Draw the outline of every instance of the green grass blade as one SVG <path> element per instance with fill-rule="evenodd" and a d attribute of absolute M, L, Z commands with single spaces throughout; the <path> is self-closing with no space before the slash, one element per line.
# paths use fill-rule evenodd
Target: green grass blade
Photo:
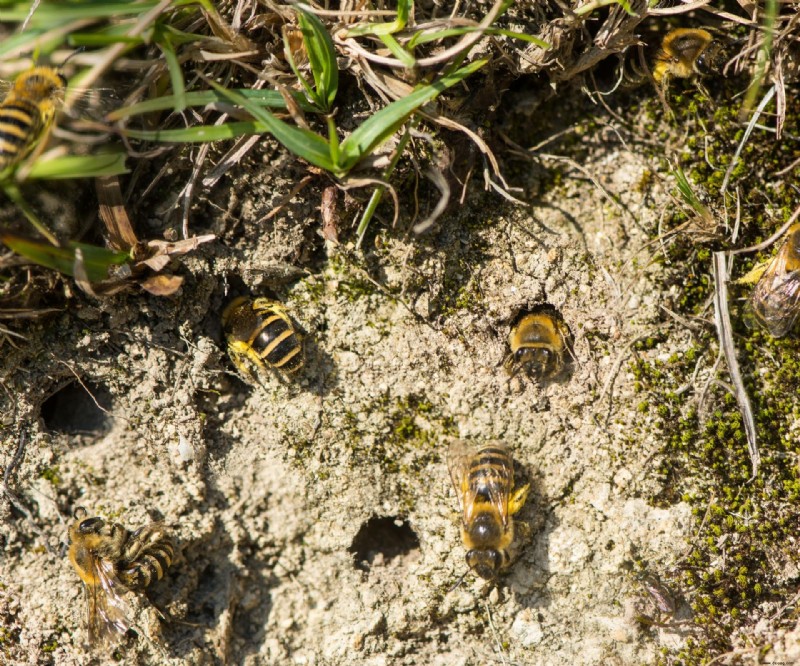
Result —
<path fill-rule="evenodd" d="M 380 35 L 379 38 L 395 57 L 407 67 L 412 69 L 416 64 L 416 59 L 391 35 Z"/>
<path fill-rule="evenodd" d="M 357 249 L 361 247 L 369 224 L 382 198 L 386 188 L 380 184 L 373 192 L 363 214 L 358 226 L 356 234 L 357 239 L 356 244 Z M 383 179 L 387 182 L 396 167 L 411 137 L 411 132 L 406 130 L 399 141 L 389 165 L 384 171 L 382 175 Z"/>
<path fill-rule="evenodd" d="M 468 27 L 452 28 L 440 30 L 432 32 L 417 32 L 406 44 L 406 48 L 409 50 L 419 45 L 434 41 L 439 41 L 443 39 L 475 32 L 479 29 L 473 25 Z M 488 35 L 500 35 L 534 44 L 542 48 L 551 48 L 549 43 L 537 37 L 530 35 L 509 30 L 496 28 L 488 28 L 483 32 Z"/>
<path fill-rule="evenodd" d="M 333 164 L 338 164 L 340 159 L 340 153 L 339 149 L 340 143 L 335 122 L 333 117 L 329 115 L 327 119 L 329 142 L 329 154 Z"/>
<path fill-rule="evenodd" d="M 0 237 L 3 243 L 18 254 L 41 266 L 72 276 L 74 271 L 75 250 L 80 249 L 83 254 L 83 258 L 88 277 L 91 282 L 99 282 L 109 277 L 108 269 L 112 266 L 126 263 L 131 258 L 127 252 L 116 252 L 100 247 L 84 244 L 71 242 L 66 248 L 52 246 L 12 235 L 7 234 Z"/>
<path fill-rule="evenodd" d="M 138 140 L 167 143 L 203 143 L 236 138 L 240 136 L 266 133 L 270 130 L 265 124 L 254 121 L 229 122 L 221 125 L 204 125 L 187 128 L 163 130 L 140 130 L 126 129 L 121 132 L 123 136 Z"/>
<path fill-rule="evenodd" d="M 530 43 L 535 45 L 543 49 L 547 49 L 551 47 L 550 43 L 535 36 L 504 29 L 495 29 L 493 28 L 486 31 L 486 34 L 493 35 L 500 35 Z"/>
<path fill-rule="evenodd" d="M 488 61 L 482 58 L 448 75 L 442 77 L 433 83 L 418 89 L 406 97 L 390 104 L 369 118 L 342 142 L 340 146 L 341 155 L 340 166 L 345 172 L 350 170 L 357 162 L 394 134 L 412 113 L 425 104 L 436 98 L 440 93 L 458 83 L 483 67 Z"/>
<path fill-rule="evenodd" d="M 158 3 L 154 1 L 134 2 L 127 0 L 105 0 L 101 2 L 47 3 L 41 3 L 31 18 L 28 29 L 43 28 L 49 28 L 67 22 L 77 20 L 111 18 L 121 18 L 127 15 L 140 15 L 154 8 Z M 30 2 L 20 2 L 0 8 L 0 23 L 16 23 L 24 21 L 30 11 Z"/>
<path fill-rule="evenodd" d="M 354 37 L 368 35 L 379 36 L 391 35 L 404 29 L 413 10 L 413 0 L 399 0 L 396 19 L 388 23 L 368 23 L 356 26 L 346 32 L 347 37 Z"/>
<path fill-rule="evenodd" d="M 629 2 L 626 0 L 594 0 L 574 10 L 575 15 L 584 16 L 592 13 L 596 9 L 610 5 L 617 4 L 628 14 L 635 17 L 638 16 L 632 9 Z"/>
<path fill-rule="evenodd" d="M 175 103 L 174 109 L 176 113 L 182 112 L 186 107 L 186 102 L 185 85 L 179 60 L 170 36 L 167 31 L 160 29 L 156 31 L 156 35 L 154 40 L 160 49 L 165 60 L 169 74 Z"/>
<path fill-rule="evenodd" d="M 329 142 L 319 135 L 307 130 L 290 125 L 278 119 L 274 115 L 234 92 L 226 89 L 211 81 L 212 86 L 231 101 L 239 105 L 253 115 L 259 123 L 291 152 L 314 165 L 331 172 L 339 173 L 337 166 L 331 159 Z"/>
<path fill-rule="evenodd" d="M 316 90 L 301 72 L 294 58 L 288 33 L 284 33 L 284 55 L 294 74 L 303 87 L 307 100 L 312 103 L 316 111 L 322 111 L 325 105 L 322 97 L 318 95 Z"/>
<path fill-rule="evenodd" d="M 678 167 L 671 173 L 675 178 L 677 187 L 680 194 L 684 201 L 701 217 L 705 219 L 713 220 L 713 216 L 710 210 L 698 197 L 695 193 L 687 177 L 682 169 Z"/>
<path fill-rule="evenodd" d="M 763 11 L 763 30 L 764 38 L 756 58 L 756 64 L 751 81 L 740 112 L 740 118 L 745 118 L 753 107 L 763 85 L 768 65 L 770 61 L 773 44 L 774 29 L 779 3 L 775 0 L 766 0 L 765 7 Z"/>
<path fill-rule="evenodd" d="M 12 201 L 23 214 L 30 224 L 45 238 L 54 246 L 58 246 L 59 242 L 53 233 L 40 221 L 23 196 L 15 182 L 8 180 L 1 180 L 0 187 L 8 198 Z"/>
<path fill-rule="evenodd" d="M 105 119 L 112 122 L 139 115 L 166 110 L 175 109 L 176 99 L 173 94 L 147 100 L 118 109 L 108 114 Z M 270 108 L 286 109 L 285 101 L 279 92 L 271 90 L 236 89 L 236 92 L 257 105 Z M 217 103 L 230 103 L 229 98 L 214 90 L 188 92 L 183 96 L 187 107 L 205 106 Z M 315 109 L 300 93 L 293 95 L 301 108 L 305 111 L 314 111 Z"/>
<path fill-rule="evenodd" d="M 127 154 L 119 151 L 86 156 L 68 155 L 44 161 L 37 161 L 31 168 L 27 175 L 27 179 L 48 179 L 52 180 L 63 179 L 86 178 L 121 175 L 129 172 L 125 164 Z"/>
<path fill-rule="evenodd" d="M 332 40 L 326 28 L 319 18 L 306 10 L 301 6 L 296 6 L 298 19 L 315 84 L 317 99 L 321 102 L 323 111 L 329 112 L 332 106 L 338 91 L 338 68 L 336 60 L 336 51 Z"/>

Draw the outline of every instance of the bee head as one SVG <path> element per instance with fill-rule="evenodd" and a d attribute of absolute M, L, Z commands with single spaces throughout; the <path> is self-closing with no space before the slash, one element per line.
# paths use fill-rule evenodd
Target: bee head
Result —
<path fill-rule="evenodd" d="M 88 514 L 87 510 L 83 507 L 77 507 L 73 514 L 76 524 L 74 528 L 80 534 L 87 534 L 98 533 L 104 527 L 105 523 L 103 519 L 99 517 L 85 518 Z"/>
<path fill-rule="evenodd" d="M 694 69 L 700 74 L 706 76 L 721 73 L 722 66 L 724 63 L 724 56 L 722 46 L 716 41 L 712 41 L 702 51 L 695 61 Z"/>
<path fill-rule="evenodd" d="M 99 533 L 105 525 L 105 523 L 103 519 L 99 517 L 93 517 L 81 521 L 78 527 L 78 532 L 82 534 L 88 534 Z"/>
<path fill-rule="evenodd" d="M 528 375 L 545 375 L 549 373 L 552 365 L 556 363 L 554 355 L 550 350 L 543 347 L 524 347 L 519 349 L 515 353 L 515 359 L 517 367 L 524 370 Z"/>
<path fill-rule="evenodd" d="M 492 580 L 496 578 L 502 562 L 502 558 L 499 551 L 492 549 L 471 549 L 466 554 L 466 561 L 468 565 L 477 575 L 486 580 Z"/>
<path fill-rule="evenodd" d="M 36 67 L 18 76 L 14 84 L 15 90 L 20 94 L 37 99 L 43 100 L 53 98 L 61 95 L 66 87 L 67 83 L 66 79 L 60 72 L 48 67 Z"/>

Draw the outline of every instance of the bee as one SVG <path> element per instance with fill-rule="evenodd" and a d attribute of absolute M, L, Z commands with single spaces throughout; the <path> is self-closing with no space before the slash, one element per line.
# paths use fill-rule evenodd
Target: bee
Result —
<path fill-rule="evenodd" d="M 467 550 L 466 559 L 467 566 L 483 579 L 493 580 L 513 562 L 516 553 L 514 547 L 516 531 L 513 516 L 523 507 L 529 491 L 529 484 L 514 490 L 513 462 L 507 447 L 497 442 L 489 443 L 478 448 L 470 448 L 463 442 L 456 439 L 449 447 L 447 458 L 449 473 L 463 510 L 461 531 L 463 544 Z"/>
<path fill-rule="evenodd" d="M 703 29 L 678 28 L 671 31 L 664 36 L 661 47 L 656 56 L 653 71 L 653 77 L 658 84 L 665 85 L 669 78 L 688 78 L 696 74 L 707 74 L 713 71 L 715 58 L 718 52 L 711 33 Z"/>
<path fill-rule="evenodd" d="M 660 614 L 662 613 L 671 617 L 676 611 L 676 604 L 673 596 L 669 588 L 656 575 L 647 573 L 640 576 L 638 581 L 645 591 L 650 595 L 656 608 Z"/>
<path fill-rule="evenodd" d="M 297 372 L 304 364 L 304 356 L 301 336 L 296 330 L 284 307 L 279 303 L 267 298 L 250 298 L 242 296 L 236 298 L 227 305 L 222 314 L 222 325 L 227 341 L 228 351 L 234 364 L 245 376 L 252 377 L 245 364 L 245 359 L 249 360 L 261 369 L 269 367 L 290 375 Z"/>
<path fill-rule="evenodd" d="M 152 523 L 132 532 L 117 523 L 108 523 L 99 517 L 87 517 L 87 510 L 79 506 L 74 513 L 74 521 L 69 530 L 69 559 L 84 584 L 88 612 L 87 621 L 89 645 L 111 647 L 131 628 L 130 612 L 121 595 L 126 589 L 141 590 L 156 580 L 161 579 L 173 560 L 174 547 L 162 523 Z"/>
<path fill-rule="evenodd" d="M 569 329 L 557 313 L 548 311 L 525 314 L 512 328 L 508 337 L 510 352 L 503 363 L 506 371 L 512 378 L 521 370 L 542 380 L 558 378 L 566 367 L 569 352 L 568 343 L 570 336 Z"/>
<path fill-rule="evenodd" d="M 42 66 L 29 69 L 18 76 L 6 96 L 0 104 L 0 172 L 15 165 L 30 154 L 48 135 L 57 112 L 63 104 L 67 80 L 58 70 Z"/>
<path fill-rule="evenodd" d="M 673 621 L 678 607 L 675 596 L 668 586 L 654 574 L 647 573 L 637 576 L 637 581 L 642 588 L 649 596 L 651 604 L 655 610 L 655 617 L 643 613 L 636 615 L 635 619 L 642 625 L 648 627 L 666 627 L 684 624 L 684 622 Z"/>
<path fill-rule="evenodd" d="M 777 254 L 767 266 L 757 283 L 749 303 L 749 311 L 756 323 L 762 326 L 774 337 L 778 338 L 784 336 L 791 331 L 800 315 L 800 223 L 791 226 L 788 230 L 783 244 Z"/>

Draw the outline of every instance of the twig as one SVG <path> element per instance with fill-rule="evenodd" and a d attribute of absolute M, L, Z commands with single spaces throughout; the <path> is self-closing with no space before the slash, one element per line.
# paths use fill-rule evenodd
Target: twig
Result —
<path fill-rule="evenodd" d="M 486 30 L 491 27 L 505 5 L 503 0 L 497 0 L 489 12 L 478 25 L 474 32 L 467 33 L 457 43 L 433 56 L 416 60 L 416 68 L 424 68 L 446 63 L 456 56 L 464 55 L 483 37 Z M 354 38 L 347 36 L 348 29 L 344 28 L 334 35 L 334 40 L 345 48 L 370 61 L 390 67 L 403 69 L 407 69 L 407 65 L 399 60 L 374 54 L 359 45 Z M 315 11 L 306 5 L 302 4 L 300 6 L 311 11 Z"/>
<path fill-rule="evenodd" d="M 600 395 L 598 399 L 598 403 L 603 400 L 608 391 L 609 399 L 608 411 L 606 415 L 606 425 L 611 415 L 613 395 L 613 385 L 619 373 L 623 363 L 635 344 L 650 337 L 652 333 L 639 336 L 629 342 L 618 354 L 610 370 Z"/>
<path fill-rule="evenodd" d="M 47 535 L 37 524 L 30 511 L 10 488 L 10 482 L 13 471 L 22 461 L 27 443 L 26 432 L 22 430 L 19 437 L 17 448 L 11 460 L 6 467 L 3 477 L 3 493 L 11 504 L 24 516 L 35 533 L 41 538 L 48 553 L 56 555 L 55 551 L 50 545 Z"/>
<path fill-rule="evenodd" d="M 537 153 L 541 159 L 564 162 L 584 175 L 601 193 L 604 197 L 624 215 L 628 216 L 635 224 L 637 221 L 631 212 L 619 201 L 614 197 L 608 189 L 603 186 L 591 171 L 574 160 L 565 156 L 543 153 Z"/>
<path fill-rule="evenodd" d="M 752 469 L 751 482 L 757 475 L 760 464 L 760 455 L 757 443 L 756 430 L 751 404 L 741 376 L 733 340 L 728 302 L 727 281 L 728 277 L 727 252 L 713 252 L 713 272 L 715 283 L 715 293 L 714 297 L 715 311 L 715 322 L 720 346 L 723 351 L 734 388 L 735 395 L 743 421 L 748 442 L 748 447 Z"/>
<path fill-rule="evenodd" d="M 704 7 L 705 5 L 709 4 L 710 0 L 696 0 L 693 2 L 685 2 L 673 7 L 665 7 L 661 8 L 655 7 L 648 9 L 648 15 L 670 15 L 681 14 Z"/>
<path fill-rule="evenodd" d="M 800 206 L 797 207 L 786 223 L 779 228 L 774 234 L 764 241 L 756 245 L 734 250 L 728 252 L 729 255 L 745 254 L 762 250 L 768 247 L 784 234 L 794 223 L 800 215 Z"/>
<path fill-rule="evenodd" d="M 487 615 L 489 625 L 494 639 L 496 644 L 497 653 L 499 654 L 503 664 L 506 666 L 508 666 L 508 663 L 503 652 L 503 646 L 500 641 L 497 633 L 492 619 L 491 610 L 486 602 L 483 602 Z"/>
<path fill-rule="evenodd" d="M 430 167 L 425 173 L 429 180 L 438 188 L 441 195 L 433 211 L 423 220 L 414 226 L 413 230 L 415 234 L 421 234 L 428 230 L 444 212 L 449 202 L 451 192 L 449 184 L 441 171 Z"/>
<path fill-rule="evenodd" d="M 752 132 L 759 117 L 776 92 L 776 88 L 774 84 L 767 92 L 761 102 L 756 109 L 747 127 L 725 174 L 720 190 L 720 194 L 724 194 L 727 190 L 728 183 L 734 169 L 737 165 L 742 151 Z"/>

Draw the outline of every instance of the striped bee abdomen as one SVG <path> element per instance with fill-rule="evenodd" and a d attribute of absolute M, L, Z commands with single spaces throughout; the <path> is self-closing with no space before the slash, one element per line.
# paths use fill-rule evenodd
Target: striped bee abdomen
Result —
<path fill-rule="evenodd" d="M 267 298 L 253 299 L 241 296 L 234 299 L 222 312 L 222 324 L 227 340 L 228 350 L 234 363 L 243 374 L 251 376 L 244 361 L 248 361 L 257 365 L 261 368 L 269 367 L 286 374 L 291 375 L 304 366 L 304 356 L 301 338 L 282 304 Z"/>
<path fill-rule="evenodd" d="M 19 100 L 3 103 L 0 107 L 0 170 L 23 158 L 33 144 L 43 125 L 42 116 L 36 104 L 25 100 Z"/>
<path fill-rule="evenodd" d="M 134 589 L 141 589 L 147 587 L 153 582 L 162 578 L 174 559 L 174 547 L 171 541 L 165 537 L 158 541 L 145 547 L 132 562 L 124 563 L 119 572 L 119 579 L 128 587 Z"/>
<path fill-rule="evenodd" d="M 480 450 L 470 464 L 468 475 L 468 483 L 478 496 L 488 499 L 491 493 L 508 493 L 513 485 L 513 464 L 509 455 L 503 448 L 490 446 Z"/>
<path fill-rule="evenodd" d="M 302 346 L 290 322 L 280 313 L 272 313 L 267 315 L 261 325 L 260 330 L 252 343 L 253 348 L 266 363 L 287 373 L 295 372 L 303 366 Z"/>

